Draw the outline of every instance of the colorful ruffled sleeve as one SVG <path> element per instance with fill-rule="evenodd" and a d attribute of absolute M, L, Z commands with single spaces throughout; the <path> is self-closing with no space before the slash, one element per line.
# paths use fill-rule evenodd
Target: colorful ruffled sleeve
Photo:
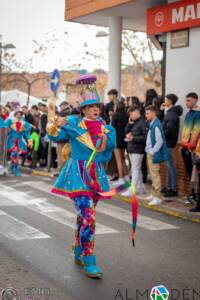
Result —
<path fill-rule="evenodd" d="M 57 119 L 55 116 L 55 120 L 48 123 L 47 128 L 47 134 L 49 139 L 55 142 L 58 142 L 62 140 L 67 140 L 75 138 L 80 135 L 79 130 L 78 132 L 77 126 L 79 119 L 78 117 L 74 116 L 69 116 L 67 119 L 67 123 L 65 126 L 59 127 L 56 125 L 56 121 Z"/>
<path fill-rule="evenodd" d="M 105 150 L 103 154 L 103 161 L 104 163 L 109 162 L 112 156 L 112 153 L 113 151 L 116 147 L 116 133 L 115 129 L 111 126 L 110 125 L 106 125 L 107 135 L 106 133 L 107 137 L 106 146 Z"/>

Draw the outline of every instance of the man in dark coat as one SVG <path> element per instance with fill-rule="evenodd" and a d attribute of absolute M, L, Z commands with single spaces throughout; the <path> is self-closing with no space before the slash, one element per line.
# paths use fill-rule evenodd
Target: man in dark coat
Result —
<path fill-rule="evenodd" d="M 108 93 L 109 101 L 110 102 L 105 105 L 105 120 L 107 124 L 110 124 L 111 122 L 111 115 L 115 110 L 117 103 L 119 102 L 118 97 L 118 91 L 115 89 L 111 89 Z"/>
<path fill-rule="evenodd" d="M 24 114 L 25 121 L 31 123 L 29 124 L 33 125 L 33 116 L 29 110 L 28 106 L 24 105 L 23 107 L 22 105 L 22 110 Z"/>
<path fill-rule="evenodd" d="M 164 196 L 167 197 L 171 197 L 176 196 L 178 195 L 177 188 L 177 172 L 173 159 L 173 149 L 176 147 L 179 135 L 180 123 L 180 116 L 181 116 L 183 112 L 183 108 L 179 105 L 175 106 L 176 102 L 178 101 L 178 97 L 174 94 L 168 94 L 166 97 L 164 106 L 168 109 L 163 121 L 163 127 L 166 140 L 167 146 L 170 152 L 171 153 L 170 158 L 166 163 L 167 168 L 168 172 L 168 181 L 167 188 L 163 189 Z"/>

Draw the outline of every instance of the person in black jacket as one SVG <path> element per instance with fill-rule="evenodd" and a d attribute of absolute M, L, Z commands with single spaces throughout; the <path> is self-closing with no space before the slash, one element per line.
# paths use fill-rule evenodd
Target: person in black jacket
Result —
<path fill-rule="evenodd" d="M 29 124 L 33 125 L 33 117 L 30 111 L 29 110 L 28 106 L 24 105 L 23 107 L 22 105 L 22 110 L 24 114 L 25 121 L 31 123 Z"/>
<path fill-rule="evenodd" d="M 128 169 L 125 162 L 125 149 L 127 148 L 127 144 L 125 141 L 125 128 L 128 122 L 128 116 L 126 112 L 125 105 L 123 102 L 119 102 L 116 107 L 116 109 L 112 117 L 112 121 L 111 125 L 115 128 L 116 132 L 117 142 L 117 146 L 114 152 L 115 157 L 117 166 L 118 174 L 118 178 L 120 178 L 116 182 L 117 185 L 123 184 L 125 181 L 129 181 L 128 170 Z"/>
<path fill-rule="evenodd" d="M 132 181 L 136 188 L 137 188 L 137 192 L 141 194 L 143 191 L 142 186 L 143 182 L 142 169 L 142 163 L 145 152 L 145 148 L 148 129 L 147 121 L 141 116 L 141 112 L 139 107 L 132 107 L 129 111 L 129 122 L 125 128 L 126 138 L 128 142 L 128 152 L 130 156 L 132 171 Z M 124 196 L 130 196 L 131 194 L 131 190 L 126 191 L 128 192 L 123 193 Z"/>
<path fill-rule="evenodd" d="M 164 102 L 165 108 L 167 108 L 168 109 L 163 121 L 163 127 L 166 140 L 167 146 L 171 154 L 170 156 L 170 160 L 167 161 L 166 164 L 168 172 L 168 181 L 167 188 L 163 189 L 164 195 L 166 197 L 171 197 L 176 196 L 178 195 L 177 188 L 177 172 L 173 159 L 173 148 L 175 148 L 178 140 L 179 135 L 180 123 L 180 116 L 181 116 L 183 112 L 183 108 L 179 105 L 175 106 L 176 102 L 178 101 L 178 97 L 174 94 L 168 94 L 165 99 L 165 104 Z"/>
<path fill-rule="evenodd" d="M 118 95 L 118 91 L 115 89 L 111 89 L 108 93 L 109 101 L 110 102 L 105 105 L 105 120 L 107 124 L 111 124 L 112 120 L 111 122 L 111 116 L 112 114 L 116 108 L 117 103 L 119 102 Z"/>

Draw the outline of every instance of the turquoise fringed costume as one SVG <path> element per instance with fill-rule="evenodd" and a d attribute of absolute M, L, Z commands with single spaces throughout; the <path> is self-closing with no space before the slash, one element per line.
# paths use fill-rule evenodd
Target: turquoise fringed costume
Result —
<path fill-rule="evenodd" d="M 8 144 L 7 146 L 8 152 L 11 152 L 15 144 L 16 139 L 18 142 L 19 150 L 20 154 L 28 152 L 27 151 L 27 143 L 30 139 L 30 130 L 31 128 L 29 123 L 22 120 L 18 121 L 14 121 L 10 119 L 7 119 L 5 123 L 6 127 L 10 129 L 8 140 Z"/>
<path fill-rule="evenodd" d="M 84 270 L 88 277 L 102 277 L 102 269 L 96 265 L 96 258 L 94 254 L 94 242 L 96 218 L 95 215 L 95 208 L 100 197 L 98 192 L 105 192 L 109 191 L 109 185 L 104 166 L 110 159 L 116 144 L 116 134 L 114 128 L 108 125 L 105 125 L 102 119 L 98 118 L 99 112 L 98 108 L 100 103 L 99 98 L 93 85 L 96 80 L 96 76 L 90 75 L 84 75 L 76 82 L 83 88 L 86 84 L 86 91 L 82 93 L 83 101 L 80 105 L 83 108 L 89 107 L 94 110 L 96 117 L 91 119 L 83 118 L 79 118 L 76 116 L 71 116 L 67 118 L 67 124 L 59 129 L 56 125 L 55 118 L 47 127 L 48 137 L 55 142 L 62 140 L 69 140 L 71 147 L 71 153 L 70 158 L 66 163 L 61 172 L 52 190 L 53 193 L 59 194 L 64 196 L 68 196 L 73 200 L 77 213 L 77 224 L 75 233 L 74 258 L 76 263 L 84 266 Z M 85 115 L 87 116 L 87 111 Z"/>
<path fill-rule="evenodd" d="M 83 119 L 79 119 L 75 116 L 70 116 L 67 120 L 68 124 L 63 127 L 59 130 L 55 128 L 55 125 L 51 124 L 47 127 L 48 137 L 55 142 L 61 140 L 69 140 L 71 145 L 71 154 L 70 158 L 66 163 L 61 172 L 52 190 L 53 193 L 59 194 L 65 196 L 69 196 L 74 202 L 75 207 L 77 211 L 77 225 L 75 233 L 75 239 L 74 252 L 75 262 L 80 265 L 84 264 L 84 270 L 89 277 L 102 277 L 102 270 L 96 265 L 96 259 L 94 255 L 94 242 L 96 218 L 95 215 L 95 208 L 100 197 L 97 193 L 102 192 L 109 191 L 109 183 L 104 168 L 104 166 L 110 159 L 116 143 L 116 134 L 113 127 L 104 124 L 101 118 L 95 121 L 91 121 Z M 88 168 L 87 163 L 89 160 L 99 138 L 96 132 L 101 135 L 102 141 L 92 162 Z"/>
<path fill-rule="evenodd" d="M 63 127 L 57 132 L 56 136 L 52 136 L 49 131 L 48 137 L 55 142 L 62 140 L 69 140 L 71 147 L 71 154 L 70 158 L 66 163 L 61 172 L 52 190 L 52 192 L 72 198 L 79 196 L 86 196 L 97 197 L 96 192 L 102 192 L 109 191 L 109 185 L 104 166 L 111 158 L 112 152 L 115 147 L 115 140 L 116 140 L 114 128 L 109 125 L 102 125 L 102 129 L 105 133 L 105 137 L 101 146 L 92 164 L 91 165 L 90 172 L 86 169 L 86 165 L 94 149 L 94 146 L 90 135 L 85 124 L 84 119 L 79 119 L 75 116 L 71 116 L 67 118 L 68 124 Z M 102 119 L 98 120 L 102 123 Z"/>
<path fill-rule="evenodd" d="M 22 120 L 18 120 L 14 121 L 15 120 L 8 119 L 5 123 L 6 127 L 10 129 L 10 131 L 8 137 L 7 149 L 10 154 L 11 152 L 11 172 L 17 176 L 20 176 L 19 161 L 19 155 L 22 154 L 26 154 L 27 152 L 27 144 L 30 143 L 30 125 L 29 123 Z"/>

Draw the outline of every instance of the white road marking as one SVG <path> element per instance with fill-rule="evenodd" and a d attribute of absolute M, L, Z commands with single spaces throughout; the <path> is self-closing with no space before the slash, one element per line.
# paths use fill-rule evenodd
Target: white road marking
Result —
<path fill-rule="evenodd" d="M 132 219 L 131 212 L 130 212 L 125 209 L 101 202 L 97 208 L 96 210 L 100 212 L 108 215 L 112 217 L 128 223 L 132 225 Z M 180 227 L 169 224 L 162 221 L 155 219 L 139 214 L 138 218 L 138 222 L 137 224 L 138 226 L 149 230 L 156 231 L 173 229 L 177 229 Z"/>
<path fill-rule="evenodd" d="M 96 211 L 106 215 L 108 215 L 114 218 L 132 225 L 132 219 L 131 212 L 125 209 L 109 204 L 102 202 L 104 201 L 99 201 L 99 202 L 96 208 Z M 164 230 L 179 229 L 179 227 L 159 220 L 139 214 L 138 221 L 138 226 L 142 228 L 144 228 L 151 231 L 159 231 Z M 48 184 L 43 182 L 25 182 L 22 184 L 27 185 L 33 187 L 33 188 L 46 193 L 50 193 L 51 185 Z M 65 200 L 72 202 L 71 201 L 70 199 L 65 197 Z M 20 186 L 21 184 L 17 185 Z"/>
<path fill-rule="evenodd" d="M 13 206 L 17 204 L 20 205 L 25 206 L 33 211 L 38 213 L 51 219 L 59 223 L 67 226 L 71 228 L 75 229 L 76 219 L 76 214 L 63 209 L 55 205 L 50 203 L 44 198 L 34 198 L 30 196 L 30 193 L 18 191 L 11 187 L 6 186 L 1 183 L 0 182 L 1 194 L 4 198 L 4 201 L 0 200 L 0 206 L 2 201 L 4 207 L 6 203 L 5 197 L 10 200 L 9 206 Z M 97 222 L 96 227 L 96 234 L 108 234 L 119 233 L 119 231 L 105 225 L 101 224 Z M 25 185 L 25 181 L 23 184 Z"/>
<path fill-rule="evenodd" d="M 18 241 L 24 240 L 37 239 L 43 239 L 50 238 L 50 236 L 25 223 L 4 212 L 0 210 L 0 234 L 4 235 L 6 238 Z"/>

